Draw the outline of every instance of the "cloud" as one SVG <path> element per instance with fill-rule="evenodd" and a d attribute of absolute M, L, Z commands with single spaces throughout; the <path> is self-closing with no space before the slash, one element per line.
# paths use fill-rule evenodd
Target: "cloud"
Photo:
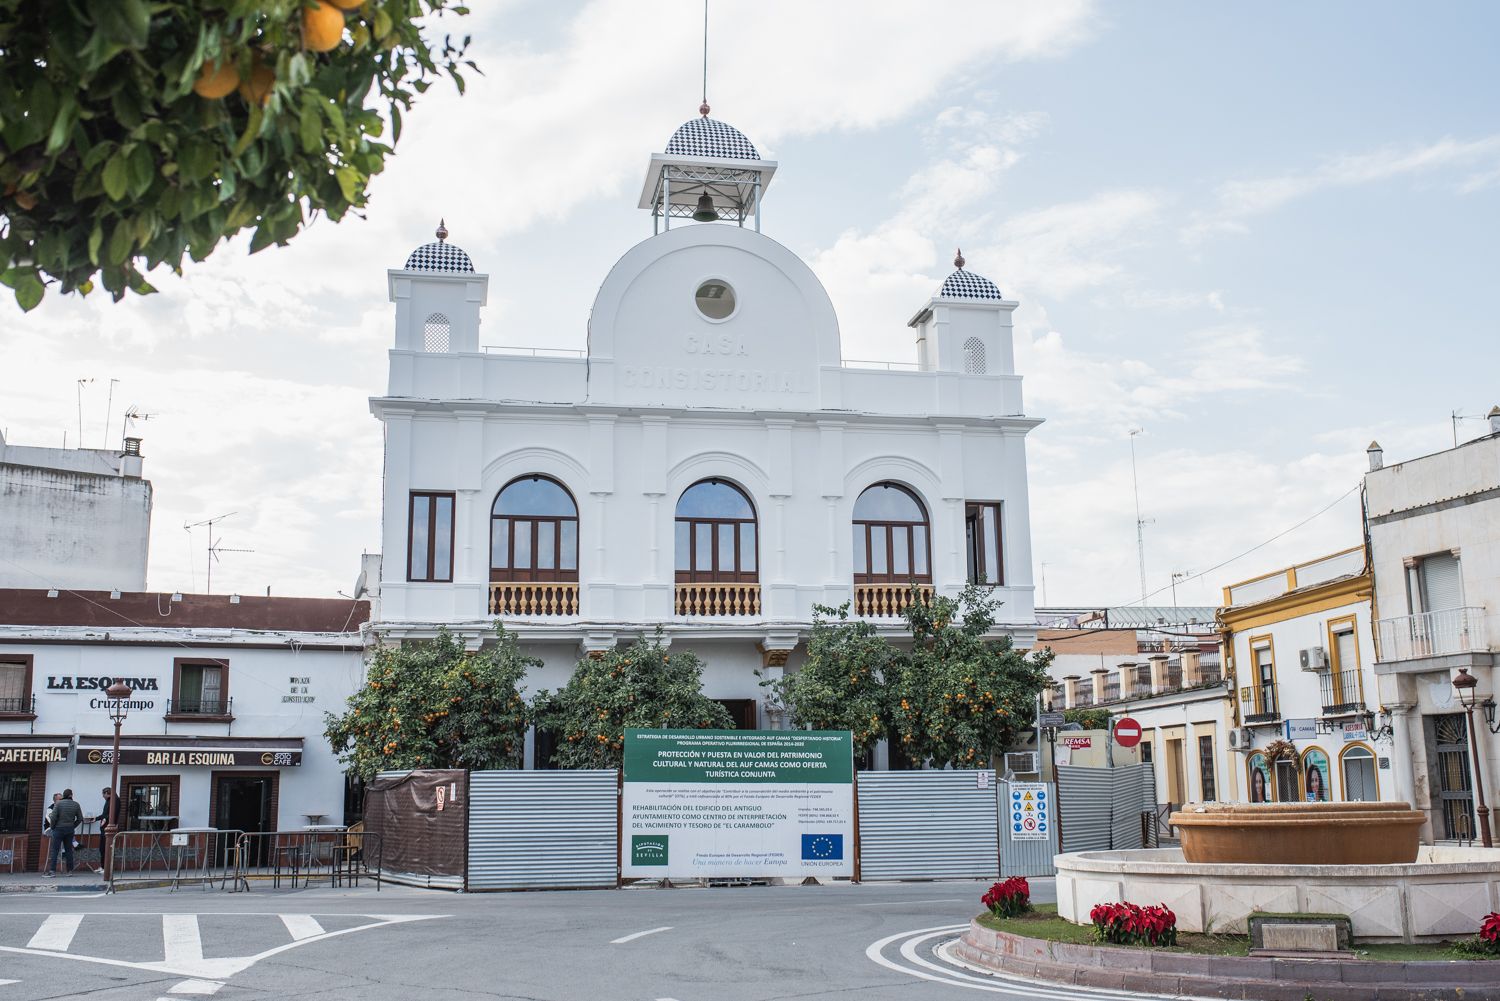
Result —
<path fill-rule="evenodd" d="M 1465 195 L 1500 180 L 1500 134 L 1473 140 L 1442 139 L 1426 145 L 1403 148 L 1390 147 L 1372 152 L 1331 157 L 1311 170 L 1225 182 L 1217 190 L 1217 205 L 1195 214 L 1180 234 L 1186 242 L 1195 243 L 1215 233 L 1245 233 L 1250 218 L 1273 211 L 1288 203 L 1326 189 L 1364 185 L 1399 177 L 1459 168 L 1472 169 L 1456 189 Z"/>

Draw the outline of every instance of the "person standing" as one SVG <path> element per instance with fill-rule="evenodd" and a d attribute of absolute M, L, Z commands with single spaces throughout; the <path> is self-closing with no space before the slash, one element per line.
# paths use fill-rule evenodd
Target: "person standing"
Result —
<path fill-rule="evenodd" d="M 47 867 L 45 877 L 50 878 L 55 877 L 59 854 L 63 854 L 69 874 L 74 868 L 73 835 L 84 817 L 81 808 L 72 798 L 72 789 L 65 789 L 61 798 L 54 805 L 51 811 L 51 837 Z"/>
<path fill-rule="evenodd" d="M 115 804 L 116 800 L 114 792 L 110 787 L 105 787 L 100 791 L 103 798 L 103 804 L 98 815 L 92 819 L 99 824 L 99 833 L 100 865 L 94 869 L 99 874 L 103 874 L 102 862 L 105 849 L 105 830 L 110 823 L 115 811 Z"/>

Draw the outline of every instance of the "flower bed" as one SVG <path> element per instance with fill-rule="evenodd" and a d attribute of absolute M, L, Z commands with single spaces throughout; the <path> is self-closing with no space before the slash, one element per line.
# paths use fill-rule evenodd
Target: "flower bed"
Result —
<path fill-rule="evenodd" d="M 1014 917 L 1031 909 L 1029 883 L 1024 877 L 1011 877 L 1003 881 L 994 883 L 990 889 L 982 896 L 981 901 L 990 912 L 998 917 L 1005 918 Z"/>
<path fill-rule="evenodd" d="M 1173 946 L 1177 944 L 1176 915 L 1165 904 L 1142 906 L 1127 902 L 1099 904 L 1092 908 L 1090 915 L 1098 941 L 1114 944 L 1143 944 L 1153 946 Z"/>

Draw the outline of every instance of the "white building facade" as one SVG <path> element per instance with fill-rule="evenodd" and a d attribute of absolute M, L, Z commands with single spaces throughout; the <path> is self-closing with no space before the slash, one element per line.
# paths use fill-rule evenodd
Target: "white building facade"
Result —
<path fill-rule="evenodd" d="M 1500 409 L 1491 410 L 1489 435 L 1436 454 L 1385 466 L 1378 444 L 1370 447 L 1371 470 L 1365 478 L 1365 513 L 1374 578 L 1378 673 L 1381 697 L 1392 716 L 1397 756 L 1411 765 L 1396 793 L 1430 815 L 1426 834 L 1437 840 L 1478 838 L 1482 834 L 1477 811 L 1479 779 L 1490 797 L 1500 790 L 1500 740 L 1496 734 L 1496 652 L 1500 639 Z M 1452 682 L 1461 670 L 1479 681 L 1472 726 Z"/>
<path fill-rule="evenodd" d="M 365 677 L 360 627 L 368 618 L 368 603 L 347 600 L 63 591 L 50 598 L 46 590 L 0 590 L 0 687 L 7 695 L 0 699 L 0 869 L 35 867 L 43 860 L 42 814 L 53 793 L 71 788 L 87 816 L 98 814 L 110 781 L 113 731 L 104 689 L 120 678 L 133 688 L 121 740 L 122 829 L 201 827 L 255 831 L 298 829 L 311 823 L 345 822 L 346 782 L 343 767 L 323 737 L 325 711 L 340 712 Z"/>
<path fill-rule="evenodd" d="M 1003 630 L 1027 647 L 1034 637 L 1025 436 L 1040 421 L 1025 415 L 1012 349 L 1011 314 L 1018 304 L 961 264 L 911 320 L 917 359 L 904 367 L 860 368 L 843 362 L 838 319 L 824 287 L 803 261 L 760 231 L 762 197 L 776 170 L 732 127 L 706 117 L 706 108 L 651 160 L 641 199 L 658 232 L 629 250 L 602 280 L 589 321 L 586 354 L 480 348 L 479 325 L 490 282 L 446 236 L 417 250 L 387 281 L 397 320 L 387 390 L 371 404 L 385 431 L 384 546 L 376 632 L 390 638 L 429 636 L 443 626 L 477 645 L 499 620 L 547 665 L 528 686 L 558 688 L 581 656 L 656 631 L 702 656 L 707 694 L 727 702 L 741 727 L 775 726 L 762 701 L 761 676 L 795 668 L 817 604 L 853 603 L 854 611 L 896 632 L 899 610 L 911 585 L 952 595 L 971 579 L 993 587 Z"/>

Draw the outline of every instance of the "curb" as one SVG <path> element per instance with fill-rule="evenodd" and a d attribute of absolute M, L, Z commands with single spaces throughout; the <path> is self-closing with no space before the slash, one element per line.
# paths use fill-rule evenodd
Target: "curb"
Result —
<path fill-rule="evenodd" d="M 61 885 L 45 884 L 8 884 L 0 885 L 0 894 L 9 893 L 66 893 L 103 892 L 107 890 L 106 884 L 102 883 Z"/>
<path fill-rule="evenodd" d="M 1387 962 L 1368 960 L 1309 960 L 1195 955 L 1118 947 L 1051 942 L 988 929 L 973 919 L 968 930 L 953 947 L 954 956 L 981 969 L 1066 985 L 1244 1001 L 1448 1001 L 1500 1001 L 1500 961 L 1473 961 Z"/>

